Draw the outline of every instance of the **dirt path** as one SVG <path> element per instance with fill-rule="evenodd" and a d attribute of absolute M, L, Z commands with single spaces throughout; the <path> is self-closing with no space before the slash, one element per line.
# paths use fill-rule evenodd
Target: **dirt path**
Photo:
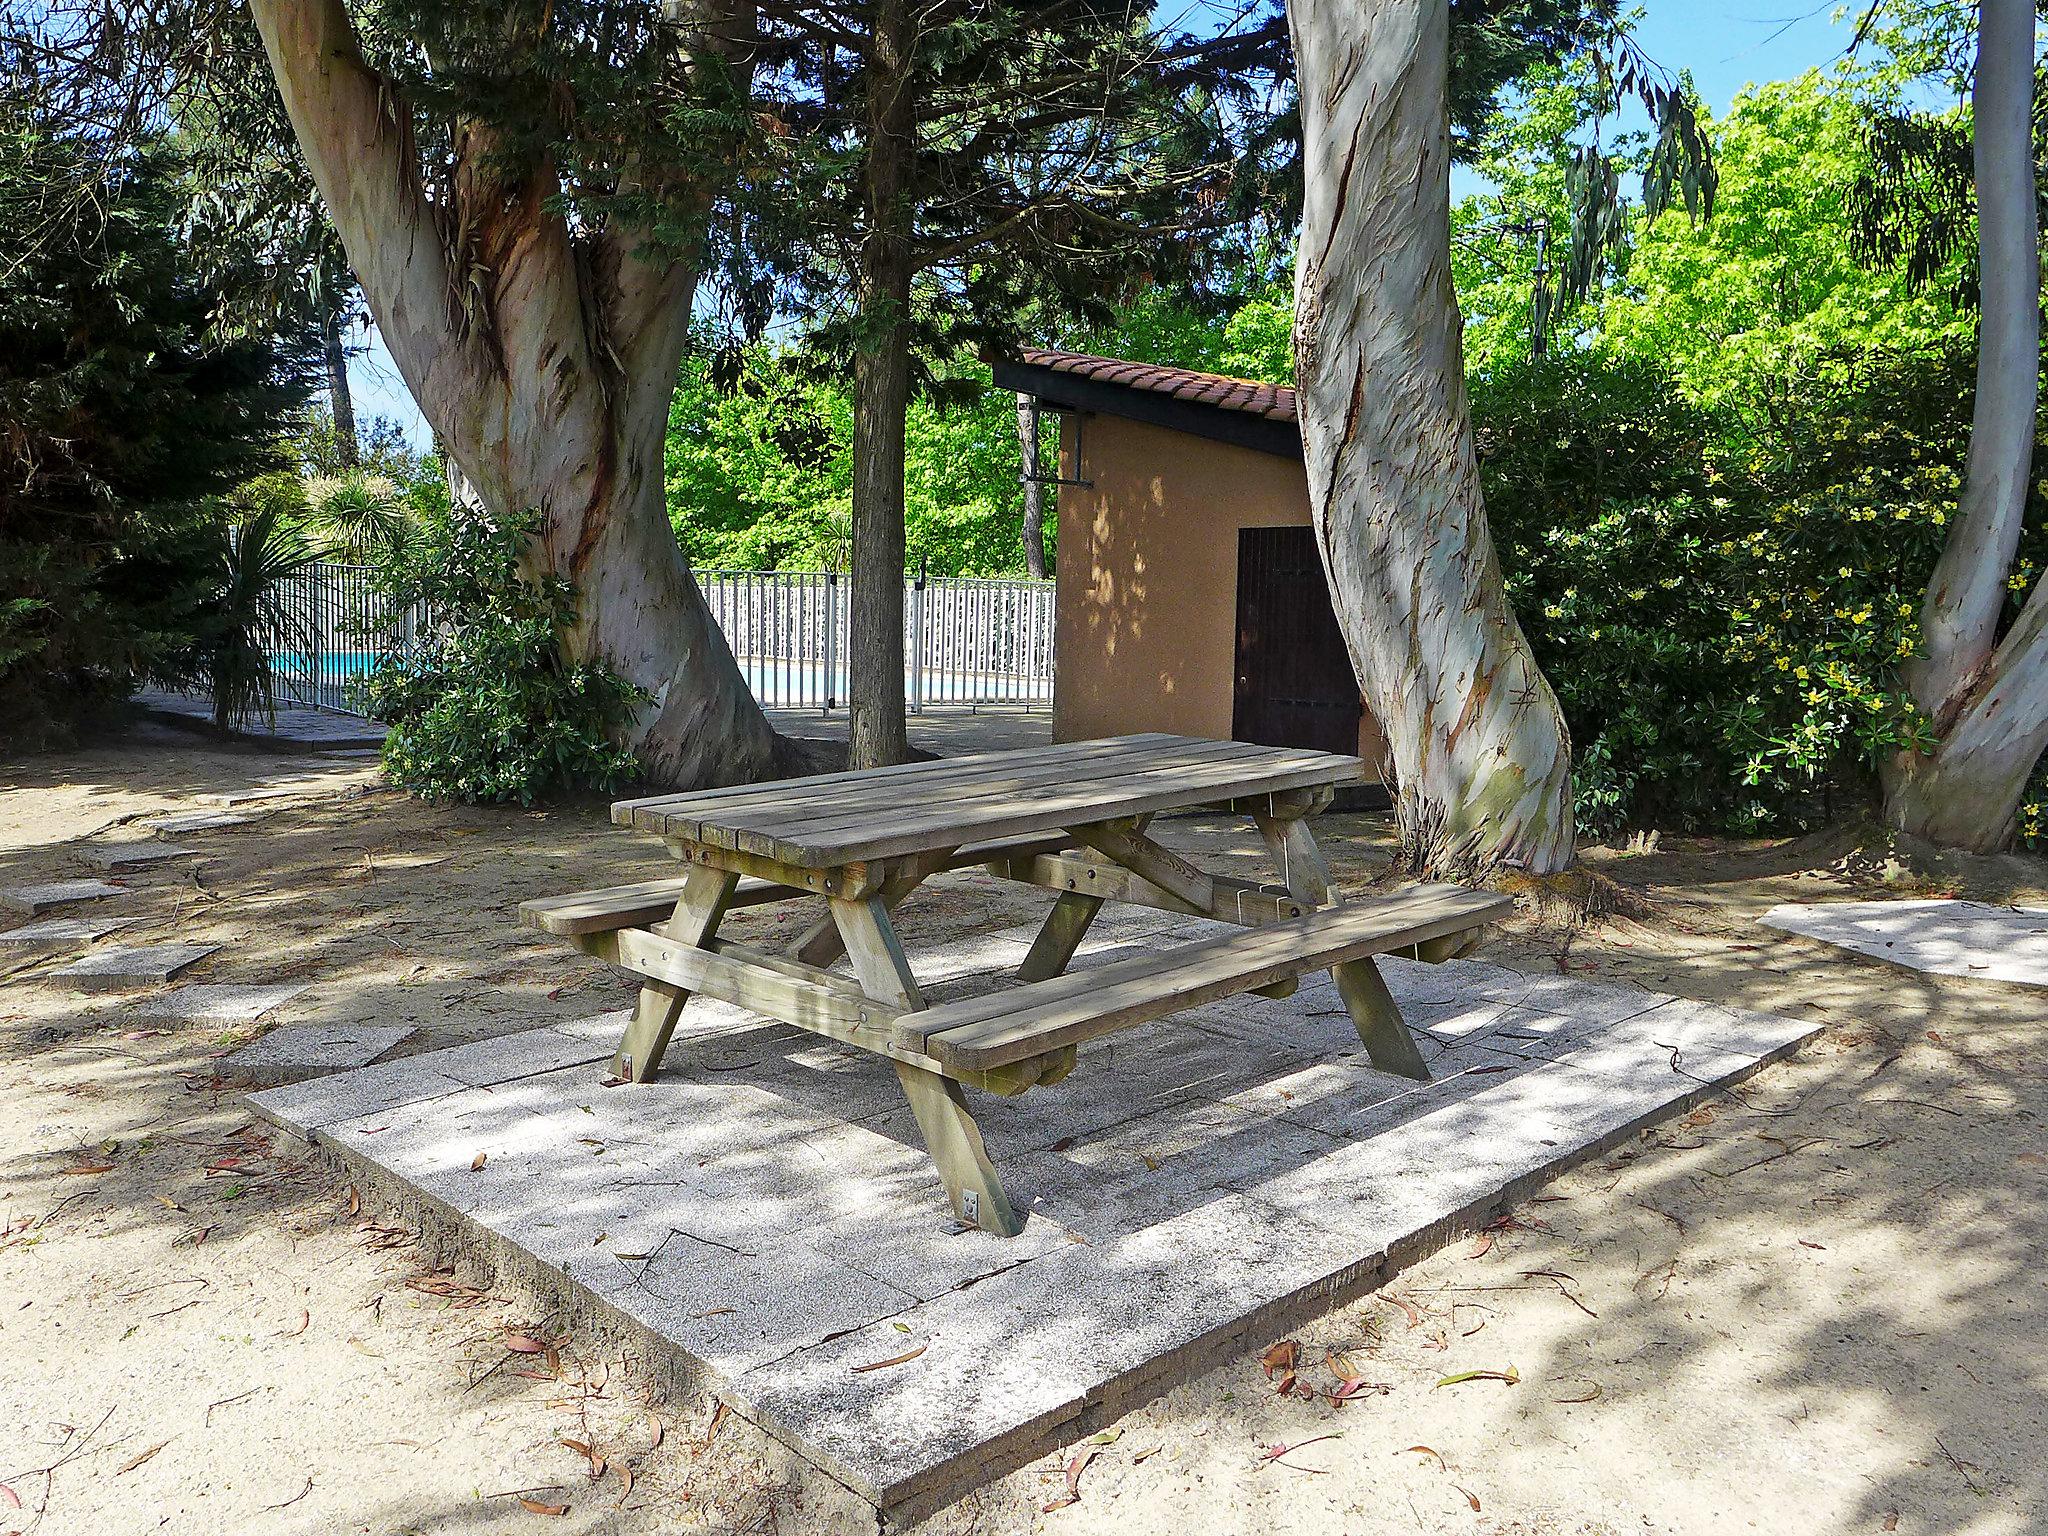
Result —
<path fill-rule="evenodd" d="M 1463 1240 L 1298 1338 L 1297 1380 L 1320 1395 L 1282 1394 L 1256 1357 L 1207 1374 L 1083 1446 L 1078 1502 L 1044 1513 L 1067 1492 L 1066 1456 L 1021 1471 L 931 1522 L 941 1531 L 1176 1532 L 2023 1532 L 2048 1526 L 2043 1201 L 2048 1195 L 2048 1002 L 2038 990 L 1912 975 L 1753 926 L 1775 901 L 1875 889 L 1876 877 L 1809 868 L 1793 853 L 1691 846 L 1598 867 L 1650 894 L 1654 915 L 1561 939 L 1525 919 L 1490 943 L 1485 958 L 1817 1018 L 1830 1028 L 1804 1055 L 1560 1183 L 1489 1232 Z M 629 1361 L 423 1267 L 404 1232 L 376 1228 L 322 1172 L 294 1163 L 214 1076 L 230 1037 L 138 1027 L 121 1002 L 42 985 L 43 959 L 20 964 L 0 995 L 0 1430 L 0 1533 L 607 1531 L 846 1529 L 845 1504 L 701 1402 L 653 1402 Z M 224 947 L 188 980 L 308 982 L 287 1018 L 415 1023 L 420 1049 L 618 1008 L 628 990 L 596 967 L 514 925 L 520 896 L 667 873 L 660 850 L 610 829 L 599 811 L 430 809 L 373 786 L 362 763 L 313 766 L 169 736 L 0 770 L 0 885 L 86 874 L 67 841 L 281 774 L 301 788 L 247 807 L 257 821 L 180 838 L 206 857 L 127 877 L 125 942 L 199 938 Z M 910 918 L 929 932 L 1025 918 L 1036 903 L 994 883 L 956 877 Z M 1333 818 L 1340 874 L 1360 880 L 1383 858 L 1383 830 L 1367 818 Z M 1236 830 L 1180 820 L 1162 831 L 1187 850 L 1253 852 Z"/>

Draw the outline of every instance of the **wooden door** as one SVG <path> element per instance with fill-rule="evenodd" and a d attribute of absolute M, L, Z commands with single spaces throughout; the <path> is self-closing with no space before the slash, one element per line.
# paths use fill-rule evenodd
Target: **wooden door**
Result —
<path fill-rule="evenodd" d="M 1346 754 L 1357 753 L 1362 710 L 1359 689 L 1331 603 L 1325 573 L 1309 526 L 1240 529 L 1238 545 L 1236 660 L 1232 737 L 1264 745 L 1308 748 Z"/>

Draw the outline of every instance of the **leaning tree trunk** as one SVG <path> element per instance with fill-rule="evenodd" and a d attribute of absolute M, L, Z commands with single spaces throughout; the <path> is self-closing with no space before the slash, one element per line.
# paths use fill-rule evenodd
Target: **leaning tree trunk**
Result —
<path fill-rule="evenodd" d="M 850 761 L 856 769 L 900 763 L 908 757 L 904 683 L 904 582 L 906 551 L 904 492 L 905 433 L 909 390 L 909 309 L 912 263 L 907 197 L 914 150 L 914 106 L 908 77 L 913 38 L 909 0 L 878 0 L 868 69 L 868 138 L 865 167 L 867 228 L 860 255 L 860 322 L 855 359 L 852 512 L 852 584 L 849 642 Z"/>
<path fill-rule="evenodd" d="M 554 199 L 560 185 L 548 161 L 520 165 L 482 124 L 457 125 L 452 180 L 441 201 L 428 198 L 406 110 L 389 110 L 394 87 L 365 64 L 342 0 L 250 0 L 294 132 L 376 322 L 415 400 L 482 507 L 496 517 L 538 508 L 543 520 L 535 561 L 576 586 L 579 623 L 563 640 L 571 660 L 602 659 L 649 696 L 627 737 L 652 781 L 681 788 L 743 781 L 791 767 L 681 557 L 662 502 L 663 434 L 697 280 L 693 264 L 639 260 L 640 231 L 616 227 L 573 237 Z"/>
<path fill-rule="evenodd" d="M 1922 605 L 1925 658 L 1908 673 L 1915 698 L 1932 721 L 1938 743 L 1930 753 L 1900 753 L 1887 768 L 1886 814 L 1899 829 L 1942 844 L 1990 852 L 2011 842 L 2024 789 L 2048 741 L 2048 583 L 2038 587 L 2003 641 L 1997 636 L 2032 473 L 2040 360 L 2040 256 L 2032 137 L 2035 13 L 2031 0 L 1983 0 L 1973 103 L 1973 157 L 1978 206 L 1981 307 L 1977 385 L 1965 480 L 1955 520 Z"/>
<path fill-rule="evenodd" d="M 1338 616 L 1366 699 L 1389 740 L 1403 848 L 1412 864 L 1435 873 L 1481 874 L 1500 865 L 1552 873 L 1573 858 L 1569 748 L 1562 715 L 1505 597 L 1499 563 L 1484 518 L 1449 257 L 1448 0 L 1387 0 L 1362 10 L 1347 0 L 1290 0 L 1304 132 L 1305 210 L 1298 256 L 1295 333 L 1300 410 L 1313 514 Z"/>

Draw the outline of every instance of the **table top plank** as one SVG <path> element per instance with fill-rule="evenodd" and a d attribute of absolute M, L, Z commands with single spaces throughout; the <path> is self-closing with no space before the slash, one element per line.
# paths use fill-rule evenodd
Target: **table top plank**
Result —
<path fill-rule="evenodd" d="M 614 818 L 679 841 L 744 852 L 810 868 L 823 868 L 1217 801 L 1357 781 L 1366 771 L 1360 759 L 1311 751 L 1149 734 L 986 754 L 748 787 L 620 802 Z"/>
<path fill-rule="evenodd" d="M 611 813 L 615 824 L 661 829 L 654 819 L 658 815 L 686 820 L 741 811 L 752 805 L 777 802 L 800 790 L 804 798 L 817 804 L 903 779 L 914 779 L 921 793 L 935 785 L 1014 771 L 1020 765 L 1058 761 L 1079 765 L 1102 757 L 1118 758 L 1149 746 L 1162 746 L 1187 740 L 1163 732 L 1131 736 L 987 751 L 866 770 L 850 770 L 795 779 L 767 780 L 707 790 L 669 793 L 614 802 Z"/>
<path fill-rule="evenodd" d="M 718 809 L 708 815 L 659 812 L 665 836 L 681 835 L 723 846 L 747 847 L 766 852 L 761 836 L 786 844 L 797 840 L 793 830 L 800 826 L 853 823 L 863 825 L 896 819 L 907 809 L 985 799 L 996 793 L 1028 790 L 1041 784 L 1093 782 L 1145 768 L 1162 767 L 1190 759 L 1170 742 L 1081 758 L 1068 754 L 979 765 L 972 773 L 938 772 L 875 784 L 842 783 L 817 794 L 803 793 L 804 780 L 790 784 L 781 796 Z M 723 833 L 757 833 L 756 842 L 727 843 Z M 1245 750 L 1237 744 L 1224 744 L 1238 754 Z"/>
<path fill-rule="evenodd" d="M 1003 775 L 936 785 L 911 797 L 896 792 L 816 806 L 805 804 L 762 808 L 704 823 L 714 840 L 720 832 L 737 834 L 745 847 L 749 836 L 774 839 L 786 844 L 835 839 L 853 830 L 886 836 L 905 826 L 922 826 L 940 807 L 948 814 L 976 817 L 1021 803 L 1033 807 L 1054 791 L 1080 787 L 1103 794 L 1133 778 L 1202 772 L 1225 764 L 1239 771 L 1253 762 L 1266 771 L 1277 765 L 1261 755 L 1266 750 L 1235 743 L 1206 743 L 1201 751 L 1156 749 L 1103 760 L 1082 770 L 1065 761 L 1020 768 Z"/>

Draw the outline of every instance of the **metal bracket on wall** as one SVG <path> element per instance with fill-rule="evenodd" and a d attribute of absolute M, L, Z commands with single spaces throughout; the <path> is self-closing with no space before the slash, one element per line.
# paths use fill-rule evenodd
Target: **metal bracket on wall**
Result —
<path fill-rule="evenodd" d="M 1019 476 L 1019 484 L 1033 483 L 1043 485 L 1094 489 L 1094 481 L 1086 479 L 1070 479 L 1055 475 L 1050 476 L 1030 473 L 1027 465 L 1027 471 Z M 1074 455 L 1077 466 L 1083 462 L 1083 426 L 1086 419 L 1093 412 L 1066 410 L 1051 408 L 1051 414 L 1072 416 L 1074 423 Z M 1047 409 L 1037 397 L 1032 397 L 1032 412 L 1034 429 L 1038 413 Z"/>

